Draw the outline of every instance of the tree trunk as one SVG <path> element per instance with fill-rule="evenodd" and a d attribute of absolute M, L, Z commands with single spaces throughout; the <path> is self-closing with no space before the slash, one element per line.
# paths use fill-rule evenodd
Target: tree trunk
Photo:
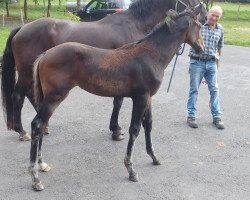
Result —
<path fill-rule="evenodd" d="M 61 0 L 59 0 L 59 8 L 61 8 Z"/>
<path fill-rule="evenodd" d="M 46 15 L 46 4 L 45 0 L 43 0 L 43 6 L 44 10 L 43 17 L 47 16 Z"/>
<path fill-rule="evenodd" d="M 79 11 L 80 9 L 80 4 L 81 0 L 77 0 L 77 6 L 76 11 Z"/>
<path fill-rule="evenodd" d="M 48 0 L 48 6 L 47 13 L 47 17 L 50 17 L 51 4 L 51 0 Z"/>
<path fill-rule="evenodd" d="M 9 13 L 9 4 L 7 0 L 5 2 L 6 7 L 6 11 L 8 18 L 10 16 Z"/>
<path fill-rule="evenodd" d="M 27 20 L 28 19 L 27 10 L 27 0 L 24 0 L 24 19 Z"/>

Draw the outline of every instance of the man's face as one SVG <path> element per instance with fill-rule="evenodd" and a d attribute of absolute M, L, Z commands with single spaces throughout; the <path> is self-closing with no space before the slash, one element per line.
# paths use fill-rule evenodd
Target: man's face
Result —
<path fill-rule="evenodd" d="M 214 11 L 210 11 L 208 14 L 208 24 L 214 26 L 212 25 L 216 25 L 220 18 L 220 14 L 219 13 Z"/>

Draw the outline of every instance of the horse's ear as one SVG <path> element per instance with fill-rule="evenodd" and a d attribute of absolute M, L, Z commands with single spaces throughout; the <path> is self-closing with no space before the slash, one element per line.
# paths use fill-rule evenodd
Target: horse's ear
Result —
<path fill-rule="evenodd" d="M 167 16 L 168 16 L 172 19 L 173 19 L 178 16 L 178 14 L 175 10 L 171 10 L 171 9 L 167 12 Z"/>

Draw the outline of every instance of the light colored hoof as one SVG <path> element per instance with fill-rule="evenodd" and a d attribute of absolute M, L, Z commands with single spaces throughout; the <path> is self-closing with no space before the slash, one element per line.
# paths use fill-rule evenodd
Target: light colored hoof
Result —
<path fill-rule="evenodd" d="M 45 129 L 44 135 L 49 135 L 50 134 L 48 125 Z"/>
<path fill-rule="evenodd" d="M 19 137 L 19 141 L 30 141 L 31 139 L 30 135 L 27 133 L 23 133 L 25 134 L 20 134 Z"/>
<path fill-rule="evenodd" d="M 44 162 L 40 163 L 39 162 L 40 171 L 43 172 L 47 172 L 51 170 L 51 167 Z"/>
<path fill-rule="evenodd" d="M 41 181 L 37 183 L 34 183 L 32 186 L 33 190 L 38 191 L 40 191 L 44 190 L 44 186 L 42 185 Z"/>

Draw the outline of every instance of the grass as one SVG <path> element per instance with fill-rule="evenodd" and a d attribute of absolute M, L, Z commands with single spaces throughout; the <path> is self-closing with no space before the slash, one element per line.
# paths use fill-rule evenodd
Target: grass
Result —
<path fill-rule="evenodd" d="M 217 3 L 216 1 L 216 4 L 221 6 L 224 12 L 220 22 L 224 28 L 225 32 L 225 44 L 233 45 L 250 47 L 250 4 L 241 4 L 240 7 L 240 11 L 239 18 L 238 20 L 237 12 L 238 8 L 238 4 L 226 3 Z"/>
<path fill-rule="evenodd" d="M 220 22 L 223 26 L 225 30 L 225 44 L 243 46 L 250 47 L 250 4 L 241 4 L 240 8 L 240 12 L 239 19 L 237 17 L 238 4 L 228 3 L 220 3 L 216 2 L 215 5 L 220 5 L 223 9 L 223 15 Z M 44 13 L 43 2 L 42 0 L 38 0 L 39 5 L 35 5 L 35 3 L 30 0 L 28 3 L 28 19 L 32 21 L 39 18 L 44 17 Z M 58 0 L 52 0 L 51 18 L 66 19 L 70 18 L 66 14 L 65 9 L 65 5 L 67 0 L 62 0 L 62 6 L 60 8 L 58 4 Z M 5 45 L 6 41 L 10 31 L 8 28 L 0 28 L 0 55 Z M 19 0 L 20 4 L 10 4 L 10 13 L 12 17 L 20 19 L 20 6 L 23 5 L 23 0 Z M 0 11 L 5 10 L 4 6 L 0 3 Z M 71 1 L 77 1 L 73 0 Z"/>
<path fill-rule="evenodd" d="M 44 10 L 43 2 L 42 0 L 38 0 L 38 4 L 36 6 L 33 0 L 29 0 L 31 1 L 28 1 L 28 15 L 28 20 L 31 21 L 36 19 L 41 18 L 46 16 L 47 12 L 46 11 L 44 15 Z M 65 14 L 65 8 L 66 0 L 62 0 L 61 5 L 61 7 L 59 7 L 59 5 L 58 0 L 52 0 L 51 3 L 51 16 L 52 18 L 63 19 L 67 19 L 67 17 Z M 19 0 L 19 3 L 9 4 L 9 8 L 11 17 L 18 18 L 20 19 L 20 8 L 22 8 L 22 13 L 23 11 L 23 0 Z M 3 5 L 0 5 L 0 12 L 5 9 Z M 46 2 L 46 7 L 45 9 L 47 9 L 47 0 L 45 0 Z M 68 0 L 70 1 L 72 0 Z"/>
<path fill-rule="evenodd" d="M 10 30 L 7 28 L 0 27 L 0 56 L 3 51 L 5 47 L 6 43 L 6 41 L 10 33 Z"/>

